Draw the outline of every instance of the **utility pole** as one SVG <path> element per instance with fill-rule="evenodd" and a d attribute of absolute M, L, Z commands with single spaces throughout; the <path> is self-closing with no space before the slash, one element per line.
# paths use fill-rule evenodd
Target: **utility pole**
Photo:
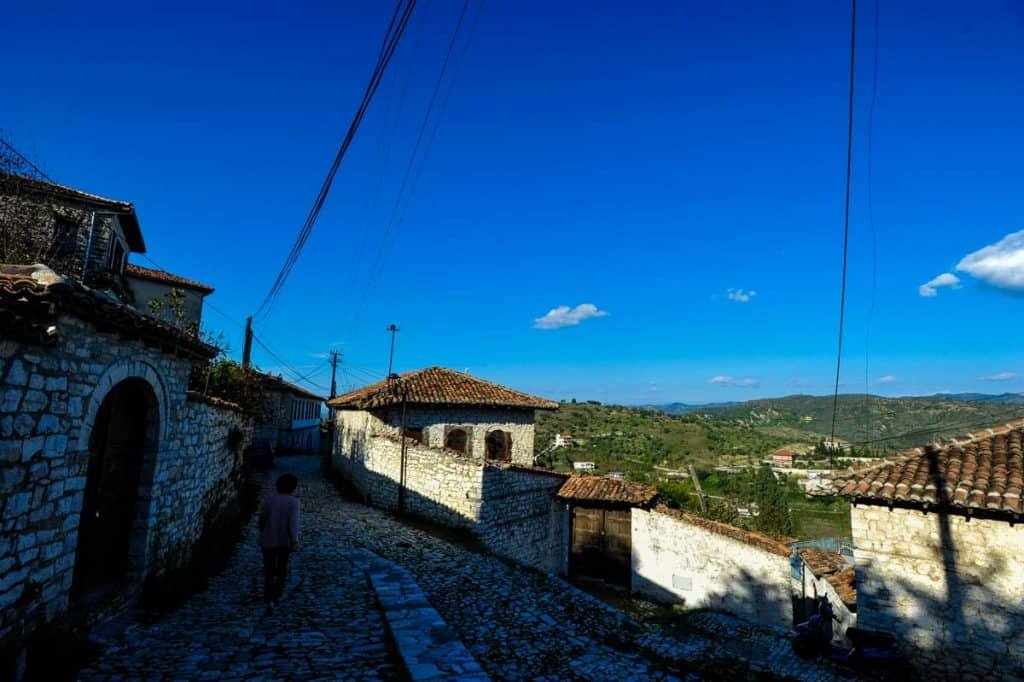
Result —
<path fill-rule="evenodd" d="M 391 334 L 390 350 L 387 376 L 390 380 L 392 374 L 395 339 L 396 333 L 401 330 L 397 324 L 391 324 L 386 328 Z"/>
<path fill-rule="evenodd" d="M 245 334 L 242 365 L 244 369 L 249 369 L 250 365 L 253 335 L 252 326 L 252 316 L 248 316 L 246 320 Z"/>
<path fill-rule="evenodd" d="M 331 399 L 335 398 L 337 394 L 336 387 L 336 372 L 340 354 L 338 350 L 332 350 L 330 354 L 330 361 L 332 368 L 332 373 L 330 389 L 330 397 Z"/>

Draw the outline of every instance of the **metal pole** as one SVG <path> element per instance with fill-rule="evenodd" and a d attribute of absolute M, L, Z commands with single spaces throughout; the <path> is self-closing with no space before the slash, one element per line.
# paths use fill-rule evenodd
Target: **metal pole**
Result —
<path fill-rule="evenodd" d="M 336 398 L 336 372 L 339 359 L 339 352 L 335 350 L 331 352 L 331 357 L 332 373 L 330 389 L 330 399 Z"/>
<path fill-rule="evenodd" d="M 391 338 L 387 376 L 389 380 L 392 375 L 393 361 L 395 341 L 396 333 L 401 330 L 397 324 L 390 324 L 387 329 L 391 334 Z"/>

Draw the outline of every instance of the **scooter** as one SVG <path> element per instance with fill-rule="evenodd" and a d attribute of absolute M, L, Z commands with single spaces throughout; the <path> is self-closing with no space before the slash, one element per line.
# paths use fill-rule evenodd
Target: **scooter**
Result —
<path fill-rule="evenodd" d="M 848 648 L 832 644 L 827 624 L 821 615 L 812 615 L 808 621 L 798 624 L 792 634 L 793 651 L 802 658 L 809 659 L 820 657 L 869 678 L 904 680 L 913 678 L 907 659 L 899 649 L 891 634 L 852 627 L 847 629 L 846 638 L 853 646 Z"/>

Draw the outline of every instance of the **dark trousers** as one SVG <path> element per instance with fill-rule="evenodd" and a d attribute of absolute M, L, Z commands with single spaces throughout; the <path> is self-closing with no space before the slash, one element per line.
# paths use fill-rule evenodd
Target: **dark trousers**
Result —
<path fill-rule="evenodd" d="M 264 602 L 268 603 L 281 599 L 287 575 L 287 568 L 290 552 L 289 548 L 263 548 L 264 578 Z"/>

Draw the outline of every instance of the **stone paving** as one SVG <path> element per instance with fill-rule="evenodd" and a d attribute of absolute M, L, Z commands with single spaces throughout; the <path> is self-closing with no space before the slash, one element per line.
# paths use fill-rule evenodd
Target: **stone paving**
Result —
<path fill-rule="evenodd" d="M 247 678 L 391 679 L 405 673 L 389 645 L 381 609 L 353 551 L 362 548 L 398 564 L 412 575 L 425 596 L 491 678 L 499 680 L 644 680 L 753 678 L 758 671 L 799 680 L 830 680 L 836 677 L 831 670 L 794 657 L 784 635 L 711 613 L 691 619 L 686 633 L 673 633 L 657 625 L 640 623 L 559 578 L 518 567 L 376 509 L 346 501 L 320 473 L 318 459 L 310 457 L 278 458 L 271 478 L 288 469 L 299 476 L 303 515 L 302 545 L 284 605 L 270 617 L 261 616 L 259 555 L 252 532 L 224 573 L 212 581 L 209 590 L 191 599 L 184 607 L 147 626 L 123 616 L 103 642 L 107 649 L 94 665 L 82 673 L 82 679 L 119 678 L 123 676 L 238 679 Z"/>

